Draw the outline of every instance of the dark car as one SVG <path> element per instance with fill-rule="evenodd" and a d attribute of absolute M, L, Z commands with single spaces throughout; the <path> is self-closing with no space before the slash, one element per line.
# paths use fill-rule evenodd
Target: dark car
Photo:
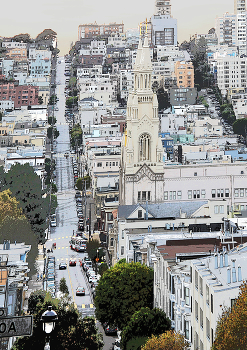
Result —
<path fill-rule="evenodd" d="M 81 286 L 77 287 L 76 292 L 76 296 L 85 296 L 85 288 L 83 287 L 79 287 Z"/>
<path fill-rule="evenodd" d="M 63 262 L 62 261 L 59 265 L 59 270 L 62 270 L 67 268 L 67 264 Z"/>
<path fill-rule="evenodd" d="M 84 231 L 84 224 L 82 223 L 78 223 L 78 230 L 83 231 Z"/>
<path fill-rule="evenodd" d="M 117 335 L 117 330 L 118 330 L 116 326 L 114 326 L 104 325 L 103 328 L 104 326 L 104 330 L 106 335 Z"/>
<path fill-rule="evenodd" d="M 69 266 L 76 266 L 76 260 L 72 259 L 69 261 Z"/>

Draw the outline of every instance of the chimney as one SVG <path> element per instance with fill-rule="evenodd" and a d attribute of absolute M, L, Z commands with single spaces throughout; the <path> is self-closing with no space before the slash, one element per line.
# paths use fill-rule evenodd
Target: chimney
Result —
<path fill-rule="evenodd" d="M 218 255 L 216 252 L 215 257 L 215 269 L 218 269 Z"/>
<path fill-rule="evenodd" d="M 235 263 L 235 259 L 232 259 L 232 266 L 233 264 L 232 269 L 232 280 L 233 284 L 235 282 L 237 282 L 236 272 Z"/>
<path fill-rule="evenodd" d="M 231 282 L 231 269 L 229 266 L 227 269 L 227 284 L 230 284 Z"/>

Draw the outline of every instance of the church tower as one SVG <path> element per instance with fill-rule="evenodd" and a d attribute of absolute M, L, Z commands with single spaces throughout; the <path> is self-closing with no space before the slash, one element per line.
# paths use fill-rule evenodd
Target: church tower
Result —
<path fill-rule="evenodd" d="M 126 119 L 127 125 L 127 129 L 122 142 L 122 152 L 120 174 L 120 204 L 124 205 L 149 202 L 152 203 L 163 201 L 163 180 L 164 176 L 163 163 L 163 148 L 161 139 L 158 135 L 159 131 L 158 103 L 156 94 L 153 93 L 151 85 L 152 66 L 147 36 L 145 36 L 144 45 L 140 41 L 137 53 L 134 69 L 134 89 L 129 95 L 127 105 L 127 114 Z"/>

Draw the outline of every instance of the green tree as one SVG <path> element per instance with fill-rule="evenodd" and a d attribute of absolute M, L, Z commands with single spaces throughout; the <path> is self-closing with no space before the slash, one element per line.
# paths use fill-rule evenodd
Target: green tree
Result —
<path fill-rule="evenodd" d="M 12 350 L 31 350 L 29 349 L 43 350 L 45 343 L 45 334 L 43 330 L 41 321 L 40 320 L 43 313 L 47 310 L 48 306 L 51 306 L 54 311 L 56 311 L 58 318 L 55 329 L 51 333 L 50 345 L 52 350 L 83 350 L 81 349 L 100 350 L 103 346 L 102 335 L 98 333 L 94 317 L 88 317 L 82 318 L 78 311 L 74 306 L 74 304 L 69 302 L 68 298 L 63 298 L 60 300 L 51 298 L 51 296 L 47 293 L 44 301 L 40 300 L 36 305 L 33 315 L 33 321 L 34 323 L 32 336 L 28 337 L 19 337 L 12 347 Z"/>
<path fill-rule="evenodd" d="M 150 339 L 147 340 L 146 345 L 142 346 L 141 350 L 188 350 L 190 349 L 189 343 L 186 340 L 182 334 L 171 331 L 168 331 L 158 336 L 153 335 Z"/>
<path fill-rule="evenodd" d="M 234 306 L 231 308 L 226 308 L 219 319 L 217 324 L 214 343 L 212 349 L 215 350 L 229 350 L 227 349 L 236 350 L 246 350 L 247 338 L 247 283 L 245 280 L 240 287 L 240 292 L 238 297 L 235 302 Z"/>
<path fill-rule="evenodd" d="M 50 139 L 52 139 L 53 136 L 53 139 L 56 139 L 60 134 L 56 127 L 51 126 L 51 128 L 50 126 L 47 130 L 47 137 Z"/>
<path fill-rule="evenodd" d="M 37 307 L 39 303 L 43 303 L 45 299 L 46 295 L 46 291 L 44 290 L 38 290 L 31 292 L 30 297 L 28 299 L 28 310 L 30 314 L 35 314 L 33 313 L 37 312 Z"/>
<path fill-rule="evenodd" d="M 83 191 L 85 187 L 86 184 L 86 189 L 90 188 L 91 180 L 90 176 L 89 175 L 85 175 L 87 176 L 84 176 L 84 178 L 78 178 L 76 182 L 76 186 L 79 191 Z"/>
<path fill-rule="evenodd" d="M 171 329 L 171 322 L 169 318 L 167 318 L 165 312 L 157 308 L 151 309 L 147 307 L 144 307 L 139 310 L 135 312 L 132 316 L 130 320 L 123 329 L 121 335 L 121 339 L 122 349 L 126 350 L 128 342 L 135 338 L 140 338 L 144 339 L 152 336 L 153 335 L 158 335 L 163 333 Z"/>
<path fill-rule="evenodd" d="M 76 146 L 80 146 L 82 142 L 82 130 L 80 124 L 77 124 L 71 129 L 70 134 L 70 139 L 71 145 L 74 149 Z"/>
<path fill-rule="evenodd" d="M 66 280 L 63 276 L 63 278 L 61 278 L 59 284 L 59 289 L 61 293 L 62 291 L 62 293 L 67 295 L 69 294 L 69 290 L 66 282 Z"/>
<path fill-rule="evenodd" d="M 0 223 L 0 240 L 1 244 L 4 240 L 8 239 L 12 244 L 16 243 L 20 243 L 24 242 L 26 244 L 31 246 L 31 250 L 27 253 L 27 260 L 30 271 L 29 272 L 29 276 L 33 276 L 36 272 L 35 264 L 38 253 L 38 242 L 39 240 L 37 234 L 34 233 L 29 222 L 27 218 L 24 215 L 19 217 L 14 217 L 6 216 L 4 220 Z"/>
<path fill-rule="evenodd" d="M 240 118 L 242 119 L 237 119 L 233 124 L 233 130 L 235 134 L 241 135 L 245 137 L 246 137 L 247 121 L 247 119 L 245 118 Z"/>
<path fill-rule="evenodd" d="M 22 164 L 16 164 L 10 167 L 9 173 L 4 174 L 5 188 L 9 188 L 12 193 L 12 196 L 16 198 L 20 205 L 25 215 L 28 219 L 31 225 L 32 229 L 39 237 L 40 241 L 43 241 L 44 237 L 45 237 L 44 232 L 47 226 L 46 222 L 46 218 L 48 213 L 49 203 L 49 198 L 43 198 L 43 194 L 41 180 L 39 176 L 35 173 L 33 167 L 28 164 L 20 165 Z"/>
<path fill-rule="evenodd" d="M 15 218 L 22 217 L 23 217 L 23 212 L 19 202 L 15 198 L 11 196 L 11 191 L 8 189 L 0 193 L 0 223 L 4 222 L 3 221 L 7 216 Z"/>
<path fill-rule="evenodd" d="M 99 266 L 99 273 L 101 276 L 108 270 L 108 266 L 106 262 L 102 262 Z"/>
<path fill-rule="evenodd" d="M 159 111 L 167 108 L 170 107 L 169 99 L 168 97 L 168 93 L 164 91 L 164 88 L 162 87 L 160 88 L 158 88 L 157 91 L 158 107 Z"/>
<path fill-rule="evenodd" d="M 78 106 L 78 97 L 76 96 L 70 96 L 72 97 L 68 97 L 66 100 L 66 106 L 69 108 L 73 108 L 73 106 Z"/>
<path fill-rule="evenodd" d="M 152 307 L 153 299 L 153 269 L 139 263 L 126 263 L 122 262 L 107 270 L 102 276 L 96 289 L 95 305 L 96 309 L 96 316 L 99 321 L 103 323 L 106 322 L 112 325 L 114 324 L 121 329 L 127 324 L 134 312 L 138 310 L 142 307 Z"/>
<path fill-rule="evenodd" d="M 51 126 L 52 125 L 56 124 L 57 120 L 56 117 L 52 116 L 49 116 L 48 118 L 48 122 Z"/>
<path fill-rule="evenodd" d="M 96 263 L 96 258 L 99 258 L 99 261 L 103 261 L 102 260 L 105 255 L 104 251 L 103 250 L 100 246 L 100 242 L 97 240 L 91 239 L 93 240 L 88 241 L 87 244 L 86 250 L 91 260 L 95 263 Z"/>

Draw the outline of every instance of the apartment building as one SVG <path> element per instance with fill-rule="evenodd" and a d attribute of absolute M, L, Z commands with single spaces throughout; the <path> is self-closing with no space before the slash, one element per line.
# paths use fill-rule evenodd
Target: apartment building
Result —
<path fill-rule="evenodd" d="M 216 59 L 217 71 L 217 84 L 223 95 L 227 93 L 228 89 L 239 88 L 246 88 L 247 62 L 247 57 L 242 57 L 227 56 L 225 57 L 219 57 Z"/>
<path fill-rule="evenodd" d="M 25 106 L 36 105 L 38 104 L 38 92 L 39 88 L 35 86 L 26 86 L 24 85 L 20 86 L 16 85 L 13 83 L 7 83 L 0 85 L 0 100 L 10 100 L 14 101 L 14 107 L 17 108 L 21 108 L 21 106 Z"/>
<path fill-rule="evenodd" d="M 97 24 L 96 22 L 92 24 L 87 24 L 79 25 L 78 30 L 78 41 L 82 38 L 95 38 L 99 36 L 110 36 L 113 34 L 123 34 L 124 32 L 124 24 L 117 24 L 116 22 L 107 24 Z"/>
<path fill-rule="evenodd" d="M 194 88 L 194 67 L 192 62 L 178 61 L 175 63 L 174 72 L 177 79 L 177 84 L 178 88 Z"/>

